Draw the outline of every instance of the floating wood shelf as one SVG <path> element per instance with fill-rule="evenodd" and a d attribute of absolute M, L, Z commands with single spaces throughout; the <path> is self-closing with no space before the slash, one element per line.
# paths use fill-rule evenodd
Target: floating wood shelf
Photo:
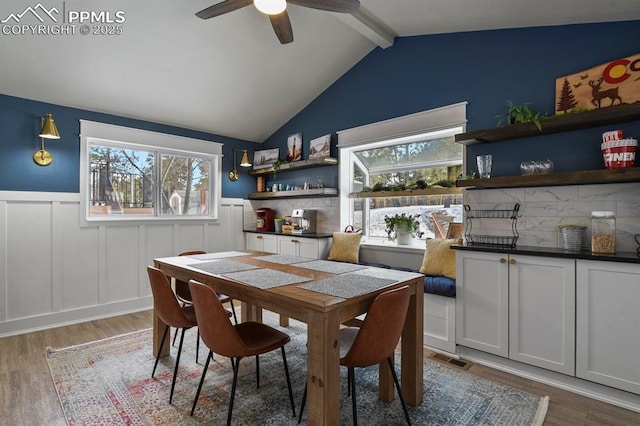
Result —
<path fill-rule="evenodd" d="M 501 188 L 524 187 L 551 186 L 566 185 L 599 184 L 631 182 L 640 182 L 640 167 L 631 167 L 633 168 L 606 170 L 589 170 L 560 173 L 538 174 L 515 176 L 508 176 L 494 177 L 486 179 L 477 179 L 459 180 L 455 183 L 457 187 L 476 188 Z"/>
<path fill-rule="evenodd" d="M 339 191 L 335 188 L 314 188 L 314 189 L 268 192 L 248 193 L 248 199 L 266 199 L 286 198 L 317 197 L 336 197 Z"/>
<path fill-rule="evenodd" d="M 462 194 L 462 189 L 453 187 L 455 188 L 439 188 L 423 189 L 399 191 L 390 191 L 368 192 L 358 192 L 350 193 L 348 198 L 368 198 L 403 197 L 416 196 L 435 195 Z"/>
<path fill-rule="evenodd" d="M 334 165 L 338 164 L 338 160 L 336 158 L 328 157 L 323 158 L 308 160 L 303 160 L 281 164 L 279 168 L 276 172 L 277 173 L 301 169 Z M 267 174 L 275 172 L 274 171 L 273 167 L 269 167 L 267 168 L 253 170 L 249 171 L 249 175 L 260 175 Z"/>
<path fill-rule="evenodd" d="M 455 135 L 455 141 L 465 145 L 480 143 L 496 142 L 511 139 L 540 136 L 544 135 L 589 128 L 632 121 L 640 120 L 640 102 L 630 104 L 610 107 L 579 113 L 575 113 L 544 118 L 540 121 L 542 130 L 538 129 L 534 123 L 522 123 L 468 132 Z"/>

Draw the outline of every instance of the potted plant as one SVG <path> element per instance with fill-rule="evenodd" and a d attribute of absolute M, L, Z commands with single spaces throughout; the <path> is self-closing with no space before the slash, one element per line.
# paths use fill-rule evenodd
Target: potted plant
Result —
<path fill-rule="evenodd" d="M 412 215 L 407 215 L 405 212 L 400 214 L 396 214 L 392 216 L 385 215 L 385 229 L 390 240 L 393 241 L 398 240 L 397 243 L 401 245 L 405 245 L 410 244 L 412 238 L 416 237 L 420 238 L 425 233 L 420 230 L 420 222 L 416 219 L 420 217 L 420 214 Z"/>
<path fill-rule="evenodd" d="M 535 110 L 528 106 L 530 104 L 515 104 L 511 101 L 507 101 L 508 109 L 506 116 L 507 120 L 507 124 L 511 124 L 524 123 L 531 122 L 535 124 L 537 128 L 541 131 L 542 130 L 540 121 L 544 116 L 539 112 Z"/>
<path fill-rule="evenodd" d="M 272 165 L 273 173 L 273 177 L 274 179 L 277 178 L 277 173 L 280 168 L 282 164 L 289 163 L 289 161 L 285 159 L 282 159 L 278 158 Z"/>

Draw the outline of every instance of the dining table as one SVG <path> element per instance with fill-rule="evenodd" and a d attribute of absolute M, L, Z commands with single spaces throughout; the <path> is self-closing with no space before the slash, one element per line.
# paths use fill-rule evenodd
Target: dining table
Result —
<path fill-rule="evenodd" d="M 421 405 L 423 398 L 423 274 L 341 262 L 253 251 L 228 251 L 198 255 L 155 258 L 153 264 L 168 276 L 183 281 L 196 280 L 241 303 L 241 321 L 261 321 L 263 309 L 306 323 L 307 327 L 307 425 L 338 425 L 340 421 L 340 362 L 339 330 L 342 324 L 364 314 L 377 295 L 390 289 L 409 286 L 411 290 L 410 302 L 400 342 L 401 389 L 406 403 L 412 406 Z M 379 399 L 391 402 L 394 398 L 393 377 L 387 363 L 380 363 L 379 368 Z M 153 312 L 153 354 L 159 350 L 165 323 Z M 162 357 L 169 354 L 169 338 L 160 352 Z"/>

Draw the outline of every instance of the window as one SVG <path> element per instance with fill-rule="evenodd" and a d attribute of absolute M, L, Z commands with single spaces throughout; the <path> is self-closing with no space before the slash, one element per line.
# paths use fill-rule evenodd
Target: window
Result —
<path fill-rule="evenodd" d="M 84 203 L 85 221 L 169 219 L 216 219 L 220 188 L 219 167 L 222 144 L 92 122 L 81 121 L 81 198 Z"/>
<path fill-rule="evenodd" d="M 383 243 L 387 239 L 384 216 L 399 213 L 416 214 L 424 238 L 443 238 L 449 222 L 462 222 L 462 195 L 455 191 L 429 195 L 407 196 L 402 192 L 407 189 L 430 187 L 446 187 L 449 182 L 454 181 L 463 170 L 464 154 L 463 146 L 455 142 L 454 135 L 464 131 L 466 108 L 464 103 L 343 131 L 338 133 L 340 160 L 341 227 L 351 224 L 363 230 L 367 243 Z M 348 195 L 364 191 L 372 192 L 389 191 L 380 197 L 356 198 Z"/>

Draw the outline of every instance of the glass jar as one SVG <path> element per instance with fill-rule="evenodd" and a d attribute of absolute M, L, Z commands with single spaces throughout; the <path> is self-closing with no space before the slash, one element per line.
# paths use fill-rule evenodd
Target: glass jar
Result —
<path fill-rule="evenodd" d="M 591 248 L 593 253 L 614 254 L 616 250 L 615 232 L 616 224 L 615 213 L 611 211 L 593 211 L 591 215 L 591 225 L 592 239 Z"/>

